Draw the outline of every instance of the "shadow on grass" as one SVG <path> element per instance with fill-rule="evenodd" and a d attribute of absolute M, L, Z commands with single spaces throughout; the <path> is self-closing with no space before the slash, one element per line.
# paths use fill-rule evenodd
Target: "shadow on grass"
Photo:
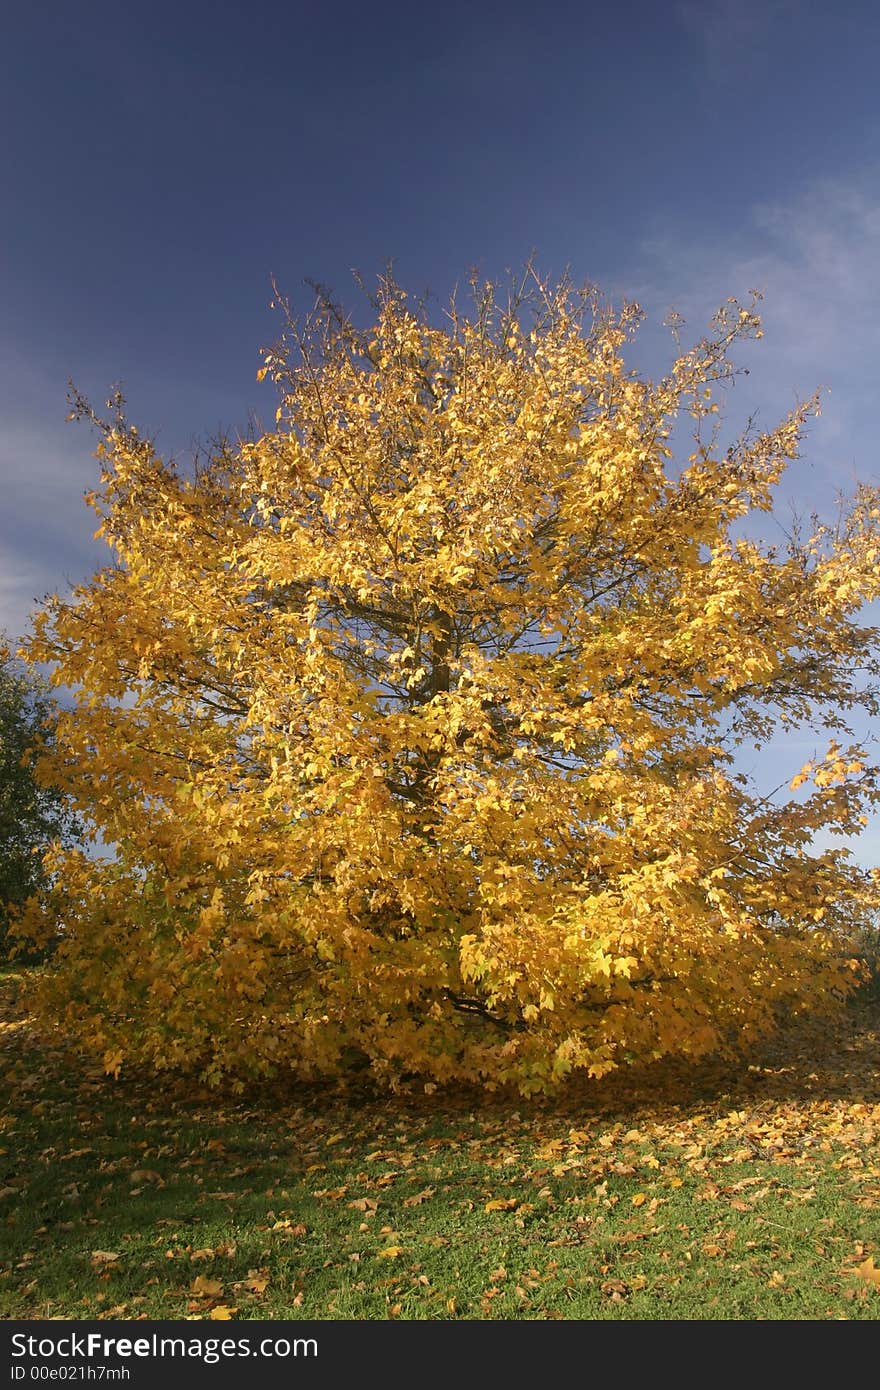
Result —
<path fill-rule="evenodd" d="M 622 1068 L 597 1081 L 579 1073 L 546 1097 L 524 1098 L 514 1088 L 489 1091 L 465 1085 L 431 1089 L 428 1097 L 417 1079 L 393 1095 L 375 1089 L 363 1076 L 331 1082 L 305 1083 L 281 1079 L 249 1085 L 240 1093 L 226 1087 L 208 1088 L 191 1078 L 128 1072 L 117 1081 L 103 1075 L 95 1063 L 62 1046 L 49 1049 L 38 1072 L 15 1084 L 21 1061 L 6 1076 L 13 1090 L 38 1087 L 45 1068 L 63 1069 L 81 1094 L 105 1097 L 112 1108 L 125 1105 L 169 1108 L 181 1118 L 190 1110 L 201 1127 L 210 1109 L 267 1114 L 303 1107 L 325 1113 L 391 1108 L 415 1116 L 477 1112 L 500 1115 L 512 1108 L 522 1114 L 625 1114 L 659 1106 L 685 1107 L 720 1100 L 799 1102 L 842 1099 L 880 1103 L 880 988 L 874 987 L 858 993 L 836 1019 L 804 1019 L 744 1052 L 740 1058 L 668 1059 L 650 1065 Z M 6 1029 L 6 1047 L 18 1053 L 41 1048 L 17 1007 L 20 973 L 0 974 L 0 1029 Z"/>

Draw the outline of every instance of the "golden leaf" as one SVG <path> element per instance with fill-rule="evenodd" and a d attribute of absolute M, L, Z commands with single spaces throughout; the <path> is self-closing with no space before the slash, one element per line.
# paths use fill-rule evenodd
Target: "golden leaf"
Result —
<path fill-rule="evenodd" d="M 195 1278 L 190 1286 L 190 1290 L 193 1294 L 204 1297 L 217 1297 L 223 1293 L 223 1287 L 220 1281 L 214 1280 L 200 1275 Z"/>
<path fill-rule="evenodd" d="M 427 1201 L 435 1195 L 435 1189 L 431 1187 L 427 1187 L 418 1193 L 405 1198 L 403 1202 L 403 1207 L 411 1207 L 419 1205 Z"/>
<path fill-rule="evenodd" d="M 493 1199 L 485 1203 L 484 1210 L 487 1212 L 502 1212 L 513 1211 L 520 1205 L 519 1199 L 513 1198 L 508 1198 L 504 1199 Z"/>
<path fill-rule="evenodd" d="M 856 1267 L 855 1272 L 859 1278 L 863 1280 L 871 1286 L 876 1288 L 880 1288 L 880 1270 L 875 1266 L 874 1257 L 869 1257 Z"/>

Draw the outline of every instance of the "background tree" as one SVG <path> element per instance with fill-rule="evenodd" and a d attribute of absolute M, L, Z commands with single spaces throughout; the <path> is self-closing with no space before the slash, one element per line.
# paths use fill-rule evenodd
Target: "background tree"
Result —
<path fill-rule="evenodd" d="M 12 659 L 8 646 L 0 641 L 0 958 L 6 957 L 16 944 L 10 933 L 12 920 L 28 898 L 48 886 L 43 856 L 53 841 L 69 841 L 76 829 L 65 798 L 58 789 L 40 785 L 34 773 L 39 749 L 51 745 L 56 710 L 45 684 Z"/>
<path fill-rule="evenodd" d="M 593 292 L 545 286 L 531 268 L 508 298 L 477 284 L 468 315 L 454 303 L 437 323 L 390 279 L 381 281 L 372 329 L 362 333 L 323 295 L 301 329 L 290 318 L 263 368 L 280 392 L 275 427 L 254 441 L 222 445 L 185 472 L 162 460 L 120 413 L 101 423 L 102 484 L 91 499 L 114 562 L 40 619 L 30 653 L 79 693 L 46 766 L 116 852 L 110 861 L 68 851 L 57 864 L 66 936 L 37 1004 L 98 1050 L 113 1072 L 126 1060 L 199 1068 L 207 1077 L 291 1068 L 308 1077 L 367 1060 L 379 1077 L 459 1078 L 539 1090 L 579 1067 L 596 1076 L 626 1061 L 739 1048 L 800 1009 L 830 1009 L 848 987 L 847 940 L 877 900 L 877 884 L 840 854 L 811 848 L 817 829 L 855 830 L 878 794 L 877 771 L 846 729 L 850 711 L 876 708 L 877 634 L 859 616 L 878 591 L 878 493 L 862 488 L 840 523 L 774 548 L 745 537 L 742 520 L 768 510 L 815 402 L 796 408 L 776 429 L 721 446 L 716 414 L 738 342 L 761 334 L 754 308 L 727 302 L 707 339 L 680 355 L 657 383 L 626 369 L 624 351 L 640 317 L 635 305 L 613 314 Z M 829 749 L 769 797 L 734 770 L 736 748 L 808 718 L 828 726 Z M 691 417 L 695 439 L 682 459 L 673 456 L 676 422 Z"/>

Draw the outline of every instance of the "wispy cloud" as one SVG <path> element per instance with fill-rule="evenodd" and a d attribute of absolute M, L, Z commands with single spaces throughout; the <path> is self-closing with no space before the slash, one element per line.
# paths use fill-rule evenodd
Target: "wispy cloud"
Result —
<path fill-rule="evenodd" d="M 672 305 L 688 320 L 683 339 L 700 336 L 713 310 L 730 294 L 745 299 L 752 286 L 763 293 L 764 340 L 748 353 L 749 379 L 739 379 L 730 406 L 738 421 L 757 411 L 760 424 L 772 424 L 789 406 L 823 386 L 828 392 L 806 444 L 804 465 L 792 470 L 780 496 L 779 518 L 787 522 L 787 511 L 833 513 L 838 494 L 850 494 L 857 482 L 880 485 L 880 452 L 877 445 L 877 363 L 880 356 L 880 180 L 874 169 L 846 178 L 815 180 L 790 201 L 756 203 L 729 236 L 703 245 L 677 225 L 642 246 L 630 286 L 649 314 L 651 351 L 659 348 L 657 323 Z M 768 787 L 792 774 L 804 752 L 823 751 L 827 738 L 804 730 L 763 749 L 753 771 Z M 880 816 L 876 816 L 859 839 L 824 836 L 820 846 L 848 844 L 859 861 L 868 864 L 880 861 Z M 857 731 L 864 739 L 874 736 L 866 721 Z M 870 616 L 880 619 L 874 604 Z"/>
<path fill-rule="evenodd" d="M 715 77 L 726 71 L 734 78 L 741 73 L 744 65 L 761 65 L 766 40 L 781 21 L 792 22 L 803 8 L 803 0 L 682 0 L 676 7 L 676 15 L 682 27 L 695 43 L 707 65 Z"/>
<path fill-rule="evenodd" d="M 31 564 L 5 546 L 0 546 L 0 633 L 5 633 L 14 645 L 23 634 L 27 623 L 27 616 L 34 606 L 34 600 L 46 586 L 46 577 L 40 566 Z"/>
<path fill-rule="evenodd" d="M 14 640 L 23 634 L 36 601 L 49 591 L 64 590 L 68 582 L 78 580 L 103 561 L 92 537 L 96 523 L 92 512 L 84 505 L 83 494 L 98 481 L 98 469 L 88 434 L 64 422 L 64 383 L 47 376 L 38 364 L 28 363 L 6 343 L 0 342 L 0 468 L 3 504 L 0 516 L 0 625 Z"/>
<path fill-rule="evenodd" d="M 876 440 L 876 367 L 880 337 L 880 185 L 874 170 L 857 177 L 813 181 L 791 202 L 754 204 L 734 232 L 710 245 L 696 242 L 678 226 L 642 245 L 636 268 L 636 294 L 656 318 L 673 304 L 688 320 L 688 331 L 701 332 L 712 310 L 730 294 L 745 298 L 752 287 L 763 293 L 764 342 L 748 357 L 754 380 L 741 390 L 741 401 L 758 406 L 765 421 L 821 387 L 828 391 L 822 418 L 813 433 L 810 455 L 817 460 L 817 502 L 828 506 L 839 486 L 850 490 L 855 481 L 880 481 Z"/>

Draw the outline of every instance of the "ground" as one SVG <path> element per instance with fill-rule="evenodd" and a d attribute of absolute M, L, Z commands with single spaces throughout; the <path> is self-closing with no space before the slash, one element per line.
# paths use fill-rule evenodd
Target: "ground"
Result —
<path fill-rule="evenodd" d="M 10 972 L 1 981 L 0 1072 L 7 1095 L 0 1135 L 0 1228 L 8 1262 L 0 1273 L 0 1318 L 420 1319 L 876 1319 L 880 1309 L 880 1004 L 863 997 L 836 1027 L 799 1030 L 740 1066 L 667 1067 L 574 1087 L 543 1103 L 465 1093 L 379 1097 L 337 1089 L 265 1088 L 237 1097 L 144 1077 L 108 1078 L 57 1039 L 39 1041 L 16 1003 L 23 976 Z"/>

